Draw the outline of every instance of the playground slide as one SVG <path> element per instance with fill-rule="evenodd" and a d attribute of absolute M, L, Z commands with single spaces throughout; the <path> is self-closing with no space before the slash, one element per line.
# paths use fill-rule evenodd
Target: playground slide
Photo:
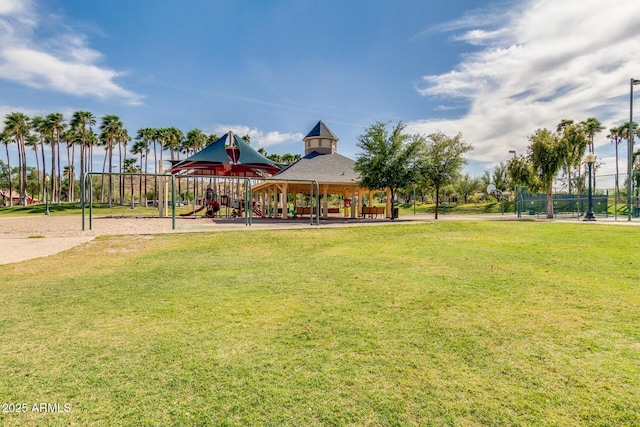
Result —
<path fill-rule="evenodd" d="M 190 212 L 186 213 L 180 214 L 180 216 L 189 216 L 193 215 L 198 212 L 202 211 L 205 207 L 206 206 L 202 206 Z"/>

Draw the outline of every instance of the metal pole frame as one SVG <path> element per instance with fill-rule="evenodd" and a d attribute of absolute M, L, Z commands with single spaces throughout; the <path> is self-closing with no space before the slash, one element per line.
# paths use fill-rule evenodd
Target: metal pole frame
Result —
<path fill-rule="evenodd" d="M 133 173 L 123 173 L 111 173 L 111 175 L 120 176 L 143 176 L 143 175 L 155 177 L 172 177 L 172 229 L 175 229 L 175 176 L 181 176 L 192 177 L 189 175 L 159 174 L 155 174 L 149 173 L 145 174 Z M 103 175 L 103 172 L 85 172 L 82 180 L 81 185 L 86 188 L 86 182 L 90 181 L 89 190 L 89 230 L 92 230 L 92 216 L 93 206 L 92 183 L 91 176 L 96 175 Z M 86 202 L 84 192 L 81 195 L 82 223 L 82 231 L 85 231 L 85 212 Z"/>
<path fill-rule="evenodd" d="M 632 217 L 632 176 L 633 168 L 632 161 L 634 141 L 633 130 L 633 88 L 635 84 L 640 84 L 640 80 L 632 78 L 630 80 L 630 102 L 629 106 L 630 116 L 629 124 L 628 147 L 628 152 L 627 197 L 628 221 L 631 221 Z"/>

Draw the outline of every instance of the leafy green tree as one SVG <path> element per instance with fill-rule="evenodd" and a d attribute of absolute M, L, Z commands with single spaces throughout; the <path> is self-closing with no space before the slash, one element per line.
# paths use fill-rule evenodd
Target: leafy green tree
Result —
<path fill-rule="evenodd" d="M 460 176 L 463 166 L 468 162 L 463 155 L 473 149 L 472 145 L 463 142 L 461 133 L 452 138 L 441 132 L 437 132 L 429 135 L 426 140 L 419 164 L 419 180 L 435 190 L 435 219 L 438 219 L 439 203 L 439 195 L 440 189 L 447 185 L 453 184 Z"/>
<path fill-rule="evenodd" d="M 529 137 L 530 144 L 528 148 L 526 158 L 522 156 L 512 159 L 509 163 L 509 171 L 512 178 L 515 183 L 521 183 L 528 186 L 533 191 L 545 191 L 547 199 L 547 218 L 554 218 L 552 193 L 553 189 L 552 185 L 555 177 L 567 160 L 567 158 L 570 154 L 567 146 L 559 135 L 546 129 L 538 129 L 534 134 Z"/>
<path fill-rule="evenodd" d="M 482 188 L 482 183 L 480 177 L 473 177 L 469 174 L 465 174 L 455 182 L 455 190 L 459 197 L 462 197 L 464 201 L 464 205 L 468 203 L 468 197 L 478 191 Z"/>
<path fill-rule="evenodd" d="M 567 177 L 569 195 L 572 194 L 573 186 L 573 172 L 577 169 L 577 175 L 581 175 L 579 167 L 582 163 L 585 151 L 590 143 L 586 133 L 587 129 L 584 123 L 574 125 L 573 121 L 565 126 L 561 126 L 564 121 L 558 125 L 560 142 L 565 147 L 566 153 L 562 167 L 562 169 Z M 590 120 L 597 120 L 591 117 Z"/>
<path fill-rule="evenodd" d="M 395 195 L 398 189 L 411 185 L 416 181 L 418 169 L 415 167 L 420 153 L 424 146 L 424 137 L 417 135 L 411 136 L 403 133 L 405 126 L 400 122 L 389 132 L 387 128 L 388 123 L 377 122 L 365 129 L 365 133 L 359 136 L 357 146 L 364 151 L 356 159 L 355 169 L 360 175 L 360 185 L 371 190 L 389 189 L 391 196 L 391 218 L 394 219 L 394 211 Z"/>

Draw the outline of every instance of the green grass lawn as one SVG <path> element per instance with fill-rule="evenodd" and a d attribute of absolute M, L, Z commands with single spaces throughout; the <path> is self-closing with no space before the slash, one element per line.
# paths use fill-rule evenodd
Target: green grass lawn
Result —
<path fill-rule="evenodd" d="M 28 404 L 28 413 L 0 413 L 1 425 L 137 425 L 409 425 L 464 426 L 485 425 L 564 426 L 571 425 L 632 426 L 640 424 L 640 311 L 639 273 L 640 228 L 608 225 L 513 222 L 446 222 L 438 223 L 281 231 L 252 230 L 222 233 L 132 237 L 102 237 L 86 245 L 49 258 L 3 266 L 0 287 L 0 402 Z M 69 413 L 32 413 L 34 402 L 68 404 Z"/>

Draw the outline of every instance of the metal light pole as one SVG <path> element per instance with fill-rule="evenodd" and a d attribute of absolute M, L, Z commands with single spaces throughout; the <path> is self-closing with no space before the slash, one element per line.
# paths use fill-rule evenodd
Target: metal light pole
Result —
<path fill-rule="evenodd" d="M 518 202 L 517 195 L 517 188 L 518 187 L 514 186 L 514 214 L 517 215 Z M 517 158 L 516 157 L 516 151 L 514 150 L 509 150 L 509 154 L 513 154 L 513 159 Z"/>
<path fill-rule="evenodd" d="M 595 218 L 593 210 L 592 189 L 592 167 L 597 157 L 592 153 L 588 153 L 585 160 L 588 165 L 589 176 L 588 197 L 588 209 L 584 219 L 584 221 L 595 221 Z"/>
<path fill-rule="evenodd" d="M 49 187 L 50 179 L 49 175 L 45 175 L 45 200 L 46 206 L 45 215 L 50 215 L 49 206 Z"/>
<path fill-rule="evenodd" d="M 627 191 L 627 201 L 628 217 L 628 221 L 631 221 L 632 215 L 631 207 L 632 191 L 632 177 L 633 167 L 632 163 L 633 147 L 633 139 L 634 141 L 633 132 L 633 89 L 634 85 L 640 84 L 640 80 L 632 78 L 630 80 L 630 117 L 629 124 L 628 147 L 628 158 Z"/>

